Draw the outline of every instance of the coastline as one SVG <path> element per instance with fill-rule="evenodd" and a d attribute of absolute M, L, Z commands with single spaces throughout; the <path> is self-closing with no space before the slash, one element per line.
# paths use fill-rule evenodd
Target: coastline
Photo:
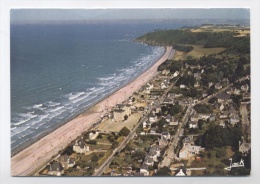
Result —
<path fill-rule="evenodd" d="M 130 82 L 106 97 L 95 103 L 89 108 L 86 111 L 75 117 L 73 119 L 41 138 L 37 141 L 21 151 L 14 155 L 11 159 L 11 176 L 27 176 L 34 170 L 48 161 L 54 156 L 61 150 L 67 146 L 70 142 L 74 140 L 84 132 L 91 128 L 93 124 L 99 121 L 103 115 L 110 111 L 113 106 L 124 101 L 136 91 L 139 89 L 154 77 L 157 73 L 157 67 L 163 62 L 171 55 L 172 51 L 172 47 L 166 47 L 165 52 L 158 61 L 153 64 L 150 68 L 134 79 Z"/>

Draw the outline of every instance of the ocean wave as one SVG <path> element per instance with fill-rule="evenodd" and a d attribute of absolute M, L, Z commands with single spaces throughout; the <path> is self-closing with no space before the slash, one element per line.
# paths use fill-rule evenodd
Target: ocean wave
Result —
<path fill-rule="evenodd" d="M 114 76 L 110 77 L 102 77 L 98 78 L 99 80 L 104 81 L 110 80 L 114 79 Z"/>
<path fill-rule="evenodd" d="M 24 127 L 20 127 L 16 129 L 13 131 L 11 131 L 11 137 L 12 137 L 21 133 L 25 131 L 31 127 L 29 126 L 22 126 Z"/>
<path fill-rule="evenodd" d="M 48 103 L 47 101 L 47 105 L 50 107 L 54 107 L 60 105 L 60 103 L 56 103 L 56 102 L 49 101 Z"/>
<path fill-rule="evenodd" d="M 40 122 L 45 119 L 50 115 L 48 114 L 44 115 L 42 115 L 38 117 L 38 120 L 31 123 L 31 125 L 34 125 Z"/>
<path fill-rule="evenodd" d="M 69 99 L 69 100 L 73 100 L 86 93 L 84 92 L 78 92 L 75 94 L 71 93 Z"/>
<path fill-rule="evenodd" d="M 37 117 L 39 115 L 35 115 L 30 112 L 29 113 L 23 114 L 18 114 L 22 117 L 20 118 L 21 120 L 15 123 L 13 123 L 11 124 L 16 126 L 24 124 L 32 119 Z M 25 118 L 27 119 L 24 119 Z"/>
<path fill-rule="evenodd" d="M 60 110 L 64 108 L 66 106 L 60 106 L 56 108 L 51 110 L 49 110 L 47 111 L 52 113 Z"/>
<path fill-rule="evenodd" d="M 43 106 L 43 104 L 36 104 L 38 105 L 34 105 L 33 108 L 37 109 Z"/>

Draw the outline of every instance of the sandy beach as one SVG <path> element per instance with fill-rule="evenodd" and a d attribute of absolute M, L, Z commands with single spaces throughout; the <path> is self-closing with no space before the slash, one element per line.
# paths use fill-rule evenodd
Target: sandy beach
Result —
<path fill-rule="evenodd" d="M 93 124 L 100 120 L 102 115 L 103 115 L 115 105 L 124 101 L 142 86 L 154 77 L 157 73 L 157 67 L 172 55 L 172 47 L 167 47 L 166 51 L 162 57 L 149 69 L 134 80 L 122 88 L 100 102 L 79 116 L 65 124 L 28 147 L 12 157 L 11 160 L 11 176 L 27 176 L 48 161 L 54 156 L 58 154 L 58 152 L 67 146 L 71 141 L 75 139 L 85 131 L 91 128 Z"/>

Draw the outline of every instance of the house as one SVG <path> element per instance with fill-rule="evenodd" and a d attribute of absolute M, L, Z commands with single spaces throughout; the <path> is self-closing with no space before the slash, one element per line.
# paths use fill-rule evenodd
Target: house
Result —
<path fill-rule="evenodd" d="M 173 77 L 177 77 L 179 75 L 179 71 L 175 71 L 173 75 Z"/>
<path fill-rule="evenodd" d="M 227 89 L 227 94 L 231 95 L 232 94 L 239 95 L 240 94 L 240 90 L 234 87 L 230 88 L 228 91 Z"/>
<path fill-rule="evenodd" d="M 156 127 L 152 127 L 150 130 L 150 134 L 156 134 L 157 132 L 157 128 Z"/>
<path fill-rule="evenodd" d="M 200 84 L 197 80 L 194 84 L 194 86 L 195 88 L 200 87 Z"/>
<path fill-rule="evenodd" d="M 247 84 L 241 86 L 241 91 L 243 92 L 247 92 L 249 89 L 249 85 Z"/>
<path fill-rule="evenodd" d="M 186 87 L 186 85 L 185 84 L 181 84 L 180 87 L 181 89 L 185 89 Z"/>
<path fill-rule="evenodd" d="M 172 120 L 172 116 L 169 114 L 168 114 L 165 119 L 167 123 L 168 121 L 168 123 Z"/>
<path fill-rule="evenodd" d="M 152 114 L 152 115 L 149 116 L 149 121 L 152 123 L 157 121 L 157 116 Z"/>
<path fill-rule="evenodd" d="M 57 160 L 58 161 L 61 163 L 63 168 L 67 168 L 68 166 L 68 165 L 70 158 L 66 153 L 65 155 L 61 155 Z"/>
<path fill-rule="evenodd" d="M 188 135 L 190 136 L 185 137 L 183 141 L 183 145 L 186 146 L 186 145 L 190 145 L 194 144 L 193 136 L 192 135 Z"/>
<path fill-rule="evenodd" d="M 247 154 L 251 148 L 251 143 L 247 143 L 244 139 L 243 136 L 241 141 L 239 141 L 239 152 L 241 152 L 243 154 Z"/>
<path fill-rule="evenodd" d="M 211 122 L 216 120 L 216 114 L 214 113 L 210 115 L 212 116 L 209 117 L 209 121 Z"/>
<path fill-rule="evenodd" d="M 198 113 L 198 119 L 202 119 L 205 120 L 209 119 L 209 118 L 211 115 L 212 114 L 204 113 Z"/>
<path fill-rule="evenodd" d="M 191 98 L 187 98 L 185 99 L 180 100 L 179 99 L 178 104 L 184 107 L 189 105 L 193 103 L 193 99 Z"/>
<path fill-rule="evenodd" d="M 162 149 L 166 147 L 168 143 L 168 141 L 165 137 L 161 135 L 161 137 L 159 141 L 159 148 Z"/>
<path fill-rule="evenodd" d="M 184 146 L 183 147 L 180 151 L 179 154 L 179 158 L 184 159 L 188 159 L 195 156 L 200 153 L 200 151 L 204 150 L 205 149 L 200 146 L 188 145 Z"/>
<path fill-rule="evenodd" d="M 174 103 L 173 99 L 169 98 L 165 98 L 163 102 L 163 104 L 174 104 Z"/>
<path fill-rule="evenodd" d="M 179 121 L 178 118 L 174 117 L 171 117 L 171 120 L 169 121 L 169 125 L 174 126 L 174 125 L 178 125 Z"/>
<path fill-rule="evenodd" d="M 171 139 L 171 134 L 170 136 L 169 132 L 163 132 L 161 133 L 163 137 L 164 137 L 168 140 Z"/>
<path fill-rule="evenodd" d="M 140 168 L 140 174 L 143 174 L 145 176 L 149 176 L 149 172 L 148 165 L 144 163 L 143 163 L 141 167 Z"/>
<path fill-rule="evenodd" d="M 229 111 L 224 111 L 220 114 L 219 118 L 222 119 L 224 119 L 229 117 L 230 113 Z"/>
<path fill-rule="evenodd" d="M 173 99 L 178 98 L 182 96 L 183 96 L 183 94 L 169 93 L 168 93 L 167 97 Z"/>
<path fill-rule="evenodd" d="M 167 76 L 170 72 L 170 70 L 165 69 L 162 71 L 162 75 Z"/>
<path fill-rule="evenodd" d="M 145 164 L 149 166 L 153 166 L 154 165 L 154 161 L 153 158 L 149 157 L 146 157 L 144 161 L 144 165 Z"/>
<path fill-rule="evenodd" d="M 165 89 L 168 88 L 166 84 L 163 82 L 161 84 L 161 89 Z"/>
<path fill-rule="evenodd" d="M 160 149 L 158 145 L 155 144 L 151 146 L 149 151 L 156 151 L 157 156 L 160 156 Z"/>
<path fill-rule="evenodd" d="M 189 124 L 189 128 L 198 128 L 198 121 L 190 121 Z"/>
<path fill-rule="evenodd" d="M 191 121 L 198 121 L 199 117 L 198 114 L 193 114 L 190 118 Z"/>
<path fill-rule="evenodd" d="M 218 98 L 218 103 L 229 102 L 231 101 L 231 95 L 230 95 L 226 93 L 220 93 L 216 95 L 217 100 Z"/>
<path fill-rule="evenodd" d="M 48 171 L 47 173 L 48 175 L 57 176 L 62 176 L 60 175 L 64 174 L 64 169 L 61 163 L 57 161 L 54 161 L 50 163 L 51 164 L 47 166 Z"/>
<path fill-rule="evenodd" d="M 70 158 L 68 163 L 68 167 L 73 167 L 76 163 L 75 159 L 74 158 Z"/>
<path fill-rule="evenodd" d="M 143 129 L 150 128 L 151 124 L 145 121 L 143 123 Z"/>
<path fill-rule="evenodd" d="M 92 140 L 96 139 L 99 134 L 99 132 L 95 131 L 95 133 L 91 132 L 89 134 L 89 138 Z"/>
<path fill-rule="evenodd" d="M 197 81 L 201 80 L 202 76 L 201 78 L 201 73 L 194 73 L 194 77 L 196 80 Z"/>
<path fill-rule="evenodd" d="M 225 78 L 221 81 L 225 84 L 223 85 L 228 85 L 229 83 L 229 79 L 227 78 Z"/>
<path fill-rule="evenodd" d="M 176 172 L 175 176 L 187 176 L 186 169 L 184 166 L 182 166 L 178 168 Z"/>
<path fill-rule="evenodd" d="M 218 84 L 215 84 L 215 89 L 219 90 L 222 89 L 222 85 L 220 83 L 216 83 Z"/>
<path fill-rule="evenodd" d="M 240 122 L 240 118 L 238 114 L 235 114 L 231 116 L 230 119 L 230 124 L 233 125 L 238 124 L 236 123 Z"/>
<path fill-rule="evenodd" d="M 122 104 L 117 104 L 115 110 L 114 108 L 113 113 L 114 121 L 119 122 L 123 121 L 125 120 L 125 116 L 130 116 L 131 114 L 131 107 L 130 105 Z"/>
<path fill-rule="evenodd" d="M 207 91 L 203 91 L 202 94 L 203 99 L 204 98 L 208 96 L 208 95 Z"/>
<path fill-rule="evenodd" d="M 209 89 L 212 85 L 213 87 L 213 83 L 211 82 L 208 83 L 208 87 Z"/>
<path fill-rule="evenodd" d="M 75 153 L 80 153 L 84 154 L 89 151 L 89 147 L 85 145 L 85 143 L 82 137 L 80 140 L 76 140 L 76 141 L 73 146 L 73 151 L 77 152 Z"/>
<path fill-rule="evenodd" d="M 251 98 L 250 93 L 246 92 L 242 95 L 243 100 L 249 100 Z"/>
<path fill-rule="evenodd" d="M 220 111 L 223 111 L 225 107 L 223 103 L 222 102 L 219 108 Z"/>
<path fill-rule="evenodd" d="M 156 106 L 155 104 L 155 113 L 160 113 L 161 111 L 161 105 L 157 104 Z"/>
<path fill-rule="evenodd" d="M 219 120 L 219 126 L 221 126 L 223 128 L 227 127 L 226 126 L 225 122 L 223 121 L 225 120 L 221 120 L 220 122 Z"/>

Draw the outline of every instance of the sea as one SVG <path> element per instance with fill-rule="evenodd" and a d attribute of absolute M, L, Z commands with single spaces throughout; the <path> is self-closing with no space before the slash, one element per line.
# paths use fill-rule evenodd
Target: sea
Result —
<path fill-rule="evenodd" d="M 77 21 L 71 22 L 67 21 L 57 22 L 29 22 L 11 24 L 11 95 L 11 149 L 13 155 L 78 115 L 94 104 L 133 80 L 150 67 L 164 54 L 166 48 L 157 46 L 151 46 L 141 43 L 136 42 L 135 38 L 148 32 L 160 29 L 176 29 L 184 26 L 199 25 L 205 22 L 198 20 L 117 20 L 100 20 L 98 21 Z"/>

